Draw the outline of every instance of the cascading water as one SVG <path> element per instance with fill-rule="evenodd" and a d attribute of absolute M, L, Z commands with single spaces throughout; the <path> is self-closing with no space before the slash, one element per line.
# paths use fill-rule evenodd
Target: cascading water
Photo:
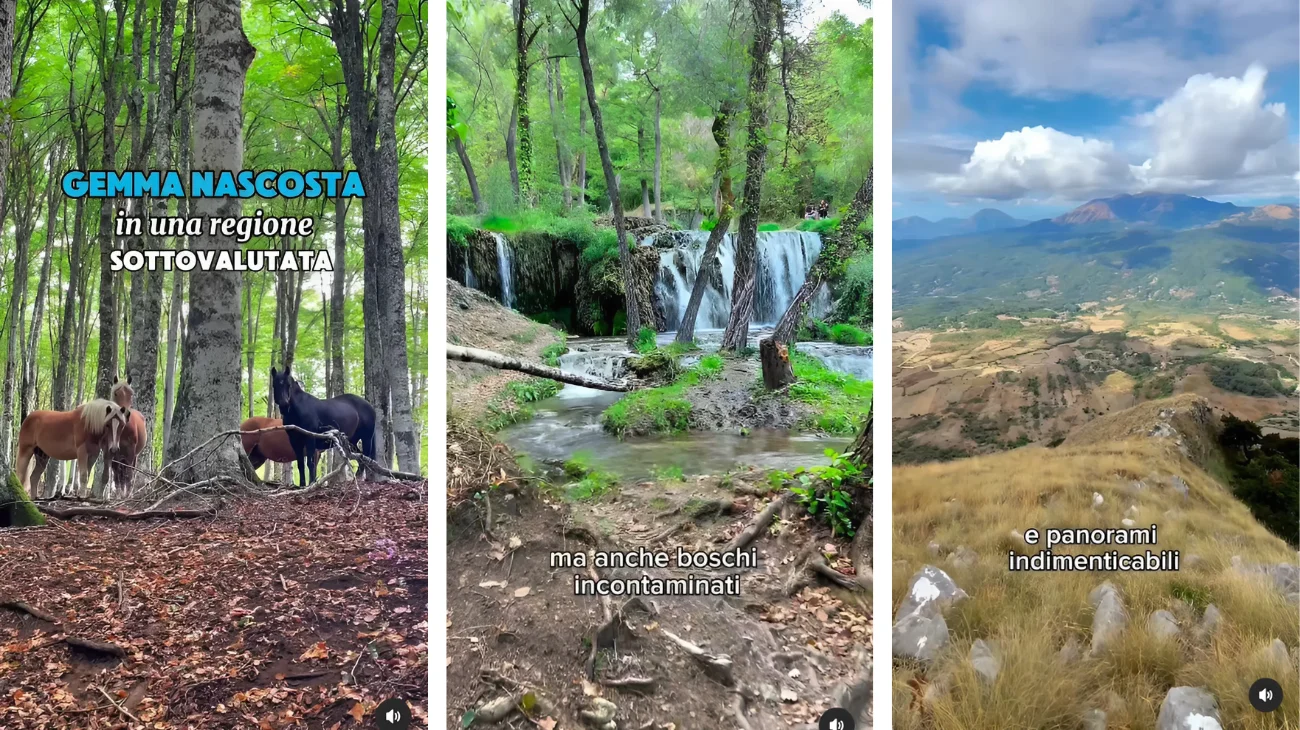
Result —
<path fill-rule="evenodd" d="M 513 253 L 505 236 L 499 233 L 492 233 L 496 243 L 497 260 L 502 304 L 508 308 L 513 308 L 515 303 L 513 273 Z"/>
<path fill-rule="evenodd" d="M 608 381 L 615 381 L 627 377 L 629 372 L 627 361 L 632 354 L 624 348 L 610 350 L 602 349 L 579 351 L 571 351 L 559 357 L 560 368 L 563 372 L 584 374 Z M 567 385 L 559 392 L 559 397 L 568 399 L 598 396 L 607 392 L 574 385 Z"/>
<path fill-rule="evenodd" d="M 822 247 L 820 234 L 790 230 L 757 233 L 758 266 L 753 324 L 758 326 L 774 324 L 786 310 L 806 278 Z M 661 271 L 656 288 L 669 328 L 676 329 L 685 310 L 701 265 L 709 232 L 691 231 L 687 245 L 662 250 L 660 254 Z M 704 293 L 696 320 L 696 329 L 717 329 L 725 327 L 730 311 L 735 269 L 735 236 L 726 233 L 718 251 L 720 270 L 713 275 Z M 813 299 L 812 308 L 814 315 L 829 309 L 829 295 L 824 286 Z"/>

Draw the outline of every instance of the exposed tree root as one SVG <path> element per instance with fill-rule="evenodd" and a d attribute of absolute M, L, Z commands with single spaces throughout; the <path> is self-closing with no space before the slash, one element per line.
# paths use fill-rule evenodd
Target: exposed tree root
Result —
<path fill-rule="evenodd" d="M 679 637 L 666 630 L 662 630 L 663 635 L 685 651 L 700 664 L 710 676 L 727 686 L 733 686 L 735 682 L 732 672 L 733 663 L 729 656 L 724 654 L 713 654 L 693 643 Z"/>
<path fill-rule="evenodd" d="M 22 600 L 9 600 L 0 602 L 0 608 L 6 608 L 25 613 L 35 618 L 51 623 L 57 624 L 58 622 L 56 618 L 50 614 L 34 607 Z"/>
<path fill-rule="evenodd" d="M 88 508 L 78 507 L 63 509 L 38 504 L 38 509 L 44 514 L 61 519 L 71 519 L 77 517 L 99 517 L 122 520 L 140 520 L 156 518 L 173 519 L 189 519 L 214 516 L 217 511 L 209 509 L 148 510 L 135 512 L 127 512 L 105 508 Z"/>
<path fill-rule="evenodd" d="M 73 636 L 66 636 L 63 641 L 68 645 L 85 650 L 121 657 L 126 656 L 126 651 L 118 645 L 106 642 L 101 642 Z"/>
<path fill-rule="evenodd" d="M 652 694 L 657 690 L 658 684 L 658 680 L 653 677 L 627 677 L 619 679 L 604 679 L 600 681 L 601 685 L 608 687 L 645 694 Z"/>
<path fill-rule="evenodd" d="M 725 551 L 741 550 L 750 544 L 767 526 L 784 506 L 793 496 L 792 492 L 786 491 L 774 498 L 771 502 L 747 527 L 727 544 Z"/>

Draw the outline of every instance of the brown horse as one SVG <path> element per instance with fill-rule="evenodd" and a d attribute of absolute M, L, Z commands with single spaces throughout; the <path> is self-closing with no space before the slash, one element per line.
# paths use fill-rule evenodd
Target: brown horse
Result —
<path fill-rule="evenodd" d="M 108 400 L 97 399 L 86 402 L 72 411 L 33 411 L 24 417 L 19 431 L 17 469 L 21 485 L 33 495 L 30 479 L 31 466 L 34 459 L 37 487 L 49 459 L 78 462 L 78 494 L 83 494 L 91 466 L 102 450 L 110 452 L 118 448 L 121 434 L 129 419 L 129 410 Z"/>
<path fill-rule="evenodd" d="M 138 457 L 148 440 L 147 428 L 142 413 L 132 408 L 134 393 L 129 375 L 124 381 L 119 374 L 110 391 L 110 397 L 117 405 L 129 410 L 129 419 L 121 434 L 118 448 L 109 452 L 106 457 L 111 469 L 114 487 L 129 495 Z"/>
<path fill-rule="evenodd" d="M 251 417 L 240 423 L 241 439 L 242 445 L 254 469 L 260 468 L 267 461 L 279 463 L 293 463 L 296 459 L 287 431 L 282 429 L 257 433 L 246 432 L 278 427 L 284 425 L 281 419 L 262 417 Z"/>

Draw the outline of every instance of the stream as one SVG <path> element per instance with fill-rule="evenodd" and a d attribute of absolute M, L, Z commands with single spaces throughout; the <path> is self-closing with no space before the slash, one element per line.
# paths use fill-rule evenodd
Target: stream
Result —
<path fill-rule="evenodd" d="M 844 449 L 853 439 L 793 433 L 774 429 L 754 429 L 746 437 L 737 432 L 695 431 L 685 434 L 618 439 L 604 430 L 600 423 L 601 412 L 624 394 L 565 385 L 557 396 L 533 404 L 535 418 L 502 431 L 500 436 L 510 447 L 539 461 L 562 462 L 581 452 L 592 466 L 630 480 L 652 479 L 659 470 L 680 468 L 683 475 L 718 474 L 736 467 L 779 468 L 788 470 L 827 463 L 825 448 Z M 610 379 L 625 376 L 627 351 L 623 338 L 572 338 L 568 343 L 571 352 L 561 357 L 561 369 L 570 372 L 582 372 Z M 821 342 L 799 342 L 798 349 L 822 360 L 828 367 L 865 379 L 871 379 L 872 349 Z M 717 351 L 723 331 L 705 330 L 696 332 L 696 340 L 703 351 Z M 660 345 L 671 343 L 675 333 L 658 334 Z M 751 329 L 751 339 L 767 335 L 771 330 Z M 685 357 L 682 364 L 689 365 L 698 358 Z"/>

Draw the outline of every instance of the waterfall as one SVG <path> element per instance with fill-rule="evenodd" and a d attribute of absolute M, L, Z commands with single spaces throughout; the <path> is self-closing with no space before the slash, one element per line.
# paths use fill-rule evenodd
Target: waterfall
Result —
<path fill-rule="evenodd" d="M 502 303 L 505 307 L 513 309 L 515 302 L 513 282 L 513 253 L 505 236 L 499 233 L 491 233 L 496 243 L 496 250 Z"/>
<path fill-rule="evenodd" d="M 609 381 L 619 380 L 628 376 L 629 370 L 627 362 L 632 353 L 625 349 L 608 350 L 571 351 L 559 357 L 560 368 L 562 372 L 583 374 Z M 603 396 L 607 392 L 570 384 L 564 386 L 558 396 L 565 399 Z"/>
<path fill-rule="evenodd" d="M 772 231 L 757 233 L 758 266 L 753 324 L 761 326 L 774 324 L 786 310 L 806 278 L 822 247 L 821 237 L 818 233 L 795 231 Z M 655 292 L 663 306 L 669 329 L 676 329 L 685 310 L 702 261 L 709 233 L 704 231 L 691 231 L 686 245 L 660 250 L 660 273 Z M 727 233 L 719 247 L 720 271 L 705 290 L 696 321 L 696 329 L 719 329 L 725 327 L 730 311 L 735 269 L 735 237 Z M 824 287 L 814 298 L 811 311 L 818 313 L 829 309 L 829 294 Z"/>

